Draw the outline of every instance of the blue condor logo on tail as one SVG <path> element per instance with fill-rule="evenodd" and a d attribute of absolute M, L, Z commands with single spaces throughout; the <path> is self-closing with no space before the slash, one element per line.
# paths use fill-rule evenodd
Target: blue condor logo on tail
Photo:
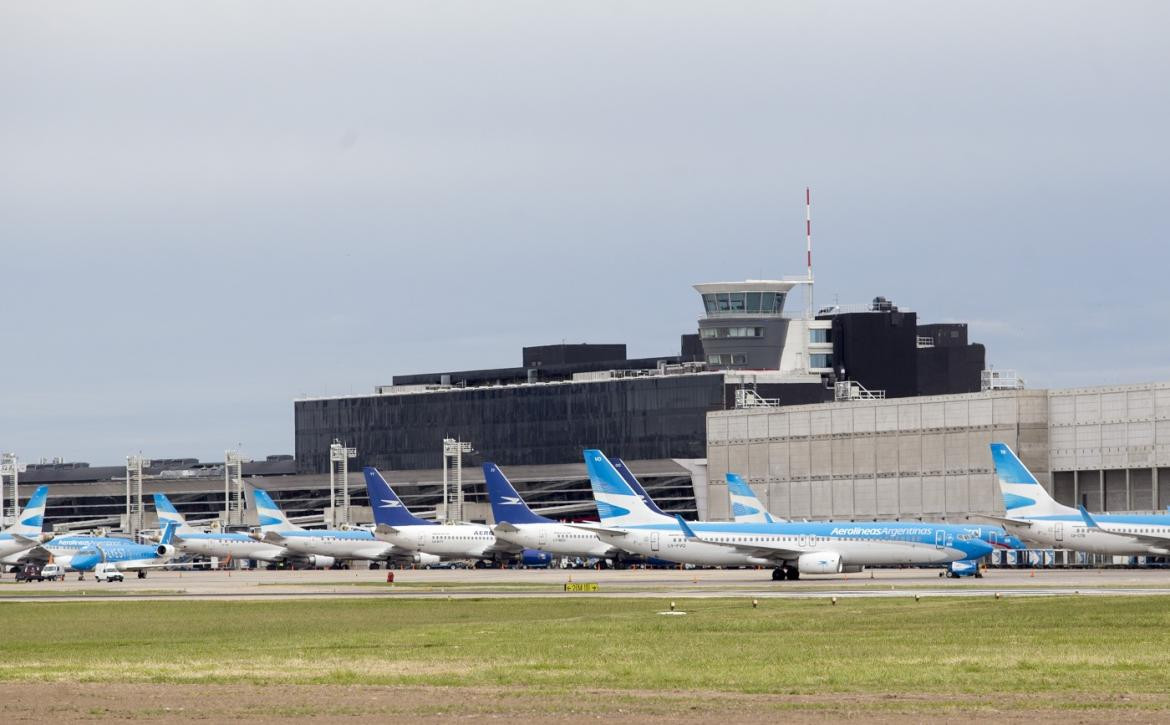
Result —
<path fill-rule="evenodd" d="M 746 516 L 760 513 L 759 509 L 736 502 L 732 507 L 732 515 L 737 517 L 740 516 Z"/>
<path fill-rule="evenodd" d="M 374 515 L 375 523 L 395 527 L 425 525 L 435 525 L 435 522 L 422 519 L 413 515 L 393 490 L 389 484 L 375 467 L 363 467 L 368 495 Z"/>
<path fill-rule="evenodd" d="M 555 523 L 551 519 L 541 516 L 533 512 L 497 465 L 491 462 L 485 462 L 482 468 L 493 515 L 497 523 L 504 522 L 515 525 Z"/>

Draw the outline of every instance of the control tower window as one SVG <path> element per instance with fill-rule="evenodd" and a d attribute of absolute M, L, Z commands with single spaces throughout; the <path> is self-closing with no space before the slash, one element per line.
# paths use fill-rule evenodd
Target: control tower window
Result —
<path fill-rule="evenodd" d="M 703 297 L 705 308 L 708 314 L 712 314 L 718 311 L 718 305 L 715 294 L 704 294 Z"/>
<path fill-rule="evenodd" d="M 717 300 L 718 310 L 721 312 L 727 312 L 730 308 L 729 297 L 729 293 L 719 293 L 717 296 Z"/>
<path fill-rule="evenodd" d="M 757 292 L 748 292 L 746 295 L 746 311 L 749 313 L 761 313 L 761 293 Z"/>
<path fill-rule="evenodd" d="M 735 312 L 741 312 L 745 311 L 745 293 L 730 293 L 730 311 Z"/>

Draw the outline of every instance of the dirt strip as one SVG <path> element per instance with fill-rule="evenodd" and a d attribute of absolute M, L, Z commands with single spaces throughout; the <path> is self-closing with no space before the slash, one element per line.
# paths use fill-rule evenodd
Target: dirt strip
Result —
<path fill-rule="evenodd" d="M 584 689 L 566 693 L 514 688 L 341 686 L 309 685 L 206 685 L 55 683 L 0 683 L 0 706 L 4 722 L 95 721 L 110 723 L 151 721 L 171 723 L 241 721 L 262 722 L 356 723 L 359 719 L 401 717 L 424 721 L 521 719 L 526 722 L 557 723 L 591 718 L 620 718 L 623 723 L 734 721 L 738 723 L 813 722 L 848 720 L 864 723 L 904 723 L 909 719 L 944 717 L 949 721 L 1056 723 L 1100 722 L 1105 719 L 1123 723 L 1164 722 L 1170 718 L 1170 696 L 1096 696 L 1089 694 L 998 695 L 992 698 L 963 695 L 767 695 L 666 691 L 624 691 Z"/>

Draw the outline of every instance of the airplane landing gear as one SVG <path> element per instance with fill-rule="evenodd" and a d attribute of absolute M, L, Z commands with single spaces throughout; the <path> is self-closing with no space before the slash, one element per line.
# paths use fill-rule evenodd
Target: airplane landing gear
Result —
<path fill-rule="evenodd" d="M 139 570 L 137 573 L 137 578 L 142 579 L 146 578 L 147 574 L 148 573 L 144 570 Z"/>
<path fill-rule="evenodd" d="M 800 576 L 799 568 L 792 566 L 794 567 L 786 567 L 786 575 L 788 580 L 793 581 L 799 580 Z"/>
<path fill-rule="evenodd" d="M 777 568 L 773 569 L 772 574 L 772 581 L 781 581 L 785 579 L 785 573 L 783 568 Z"/>

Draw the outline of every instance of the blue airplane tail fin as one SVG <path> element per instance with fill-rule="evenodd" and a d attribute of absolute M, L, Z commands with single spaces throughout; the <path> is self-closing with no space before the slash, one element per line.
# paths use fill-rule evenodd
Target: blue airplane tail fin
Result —
<path fill-rule="evenodd" d="M 41 485 L 36 488 L 25 507 L 19 514 L 16 522 L 7 528 L 4 532 L 30 538 L 36 538 L 42 534 L 44 513 L 47 503 L 47 486 Z"/>
<path fill-rule="evenodd" d="M 154 502 L 160 526 L 164 527 L 169 523 L 174 522 L 179 528 L 183 528 L 186 524 L 185 519 L 177 510 L 166 495 L 161 493 L 153 494 Z"/>
<path fill-rule="evenodd" d="M 656 514 L 634 490 L 627 483 L 608 459 L 600 450 L 586 449 L 584 455 L 594 497 L 602 524 L 608 526 L 620 526 L 668 522 L 670 517 Z"/>
<path fill-rule="evenodd" d="M 302 527 L 293 524 L 265 490 L 254 487 L 254 499 L 261 532 L 266 533 L 270 531 L 298 530 Z"/>
<path fill-rule="evenodd" d="M 669 516 L 653 500 L 621 458 L 611 459 L 612 464 L 624 480 L 636 494 L 640 496 L 651 511 L 662 516 Z"/>
<path fill-rule="evenodd" d="M 171 544 L 175 533 L 179 525 L 174 520 L 166 523 L 162 536 L 160 540 L 160 545 L 166 546 Z"/>
<path fill-rule="evenodd" d="M 367 466 L 363 470 L 371 507 L 376 524 L 384 524 L 393 527 L 415 525 L 427 525 L 435 523 L 413 515 L 393 490 L 386 480 L 376 468 Z"/>
<path fill-rule="evenodd" d="M 1009 517 L 1017 518 L 1061 514 L 1080 516 L 1077 509 L 1060 504 L 1054 500 L 1008 445 L 994 441 L 990 446 L 994 467 L 1001 491 L 1005 511 Z"/>
<path fill-rule="evenodd" d="M 769 513 L 750 486 L 737 473 L 727 472 L 726 477 L 732 517 L 736 523 L 774 523 L 778 520 Z"/>
<path fill-rule="evenodd" d="M 552 519 L 535 514 L 531 510 L 496 464 L 489 462 L 484 462 L 483 469 L 493 515 L 497 523 L 525 524 L 534 523 L 553 523 Z"/>

